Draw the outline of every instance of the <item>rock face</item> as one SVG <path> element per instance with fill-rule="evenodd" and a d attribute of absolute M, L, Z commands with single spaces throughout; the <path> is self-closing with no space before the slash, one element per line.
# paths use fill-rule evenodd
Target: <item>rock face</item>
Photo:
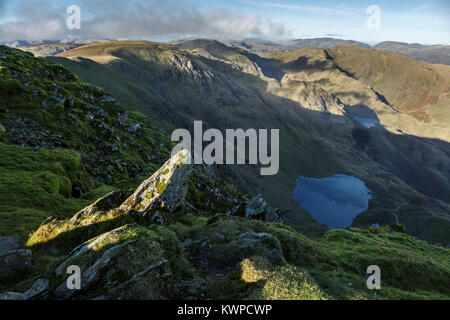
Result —
<path fill-rule="evenodd" d="M 17 239 L 18 238 L 11 237 L 0 239 L 0 279 L 12 278 L 18 275 L 23 272 L 27 271 L 31 266 L 31 259 L 32 255 L 31 251 L 27 250 L 21 249 Z"/>
<path fill-rule="evenodd" d="M 73 251 L 68 257 L 55 271 L 59 285 L 47 292 L 51 298 L 62 299 L 67 299 L 77 296 L 82 295 L 91 299 L 131 298 L 136 299 L 146 294 L 149 300 L 164 296 L 166 283 L 160 280 L 170 276 L 171 272 L 164 252 L 160 244 L 152 238 L 153 233 L 144 227 L 135 224 L 125 226 L 103 234 L 85 243 Z M 81 290 L 68 289 L 66 269 L 71 265 L 78 265 L 81 271 Z M 98 288 L 101 288 L 102 296 L 98 296 Z"/>
<path fill-rule="evenodd" d="M 262 220 L 268 222 L 282 222 L 282 220 L 275 211 L 266 201 L 261 195 L 257 195 L 251 202 L 247 204 L 245 211 L 245 217 L 251 219 L 257 219 Z"/>
<path fill-rule="evenodd" d="M 100 213 L 116 208 L 126 199 L 130 196 L 131 192 L 127 191 L 114 191 L 103 197 L 98 200 L 93 204 L 87 207 L 76 214 L 71 220 L 71 222 L 76 223 L 82 222 L 84 224 L 88 224 L 92 221 L 96 219 Z"/>
<path fill-rule="evenodd" d="M 185 164 L 190 156 L 188 150 L 182 150 L 165 163 L 161 168 L 139 186 L 135 192 L 120 206 L 121 210 L 127 212 L 138 218 L 149 218 L 152 223 L 166 224 L 171 216 L 182 214 L 186 205 L 185 196 L 186 198 L 188 184 L 191 171 L 191 166 Z"/>

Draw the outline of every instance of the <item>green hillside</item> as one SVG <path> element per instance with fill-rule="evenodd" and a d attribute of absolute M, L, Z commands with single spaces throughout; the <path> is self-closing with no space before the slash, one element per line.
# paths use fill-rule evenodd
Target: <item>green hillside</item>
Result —
<path fill-rule="evenodd" d="M 260 56 L 242 49 L 228 47 L 218 41 L 194 40 L 171 45 L 140 41 L 111 42 L 80 47 L 49 59 L 65 65 L 84 80 L 106 88 L 120 101 L 129 105 L 169 128 L 190 128 L 194 120 L 201 120 L 210 128 L 279 128 L 281 168 L 278 175 L 271 177 L 258 177 L 255 168 L 232 166 L 224 174 L 230 176 L 246 193 L 262 193 L 271 205 L 286 211 L 285 219 L 289 225 L 309 236 L 321 236 L 325 229 L 313 221 L 307 212 L 298 206 L 291 193 L 299 176 L 323 178 L 339 173 L 356 176 L 365 182 L 375 195 L 368 210 L 355 220 L 354 226 L 367 227 L 375 223 L 383 224 L 396 222 L 392 213 L 401 203 L 408 203 L 399 211 L 400 221 L 406 225 L 408 232 L 432 243 L 448 244 L 448 231 L 450 227 L 448 212 L 449 190 L 448 129 L 442 127 L 447 116 L 446 81 L 442 80 L 438 86 L 433 85 L 435 78 L 445 79 L 449 67 L 431 65 L 394 54 L 346 46 L 332 49 L 309 48 Z M 421 108 L 427 112 L 428 120 L 418 117 L 391 95 L 400 91 L 403 86 L 411 86 L 411 93 L 406 97 L 415 102 L 413 92 L 420 90 L 432 98 L 433 104 L 422 101 Z M 353 115 L 372 116 L 379 120 L 382 126 L 370 129 L 370 143 L 360 149 L 351 132 L 362 126 L 354 120 Z M 358 73 L 366 64 L 370 75 L 379 74 L 386 84 L 378 86 Z M 392 67 L 380 68 L 385 63 L 383 59 L 394 65 L 402 66 L 402 77 L 396 77 L 398 70 Z M 349 64 L 351 58 L 362 63 Z"/>
<path fill-rule="evenodd" d="M 342 72 L 320 50 L 308 49 L 305 55 L 272 60 L 224 48 L 216 43 L 200 43 L 188 51 L 164 45 L 141 43 L 117 43 L 118 49 L 103 45 L 88 47 L 101 63 L 86 59 L 72 60 L 56 59 L 76 71 L 86 69 L 78 75 L 104 81 L 116 94 L 127 93 L 130 99 L 141 86 L 156 103 L 146 106 L 148 96 L 141 96 L 141 110 L 157 121 L 150 123 L 143 114 L 124 109 L 108 91 L 82 81 L 65 67 L 14 49 L 0 46 L 0 239 L 2 246 L 12 236 L 21 240 L 17 249 L 0 253 L 0 266 L 7 271 L 0 274 L 0 299 L 98 299 L 103 300 L 136 299 L 331 299 L 450 299 L 450 250 L 430 243 L 448 244 L 448 195 L 440 189 L 448 183 L 446 144 L 424 138 L 394 134 L 382 128 L 368 130 L 371 140 L 365 143 L 355 140 L 354 129 L 365 130 L 346 114 L 344 104 L 322 87 L 306 82 L 293 89 L 291 84 L 274 93 L 279 68 L 311 73 L 319 66 L 332 74 Z M 230 126 L 280 128 L 282 167 L 279 175 L 265 179 L 259 177 L 255 167 L 219 168 L 186 164 L 186 155 L 183 151 L 170 158 L 172 143 L 159 125 L 171 128 L 188 123 L 194 119 L 203 119 L 207 125 L 222 128 Z M 336 172 L 347 173 L 364 179 L 374 195 L 369 210 L 357 218 L 352 229 L 328 231 L 296 204 L 291 195 L 297 176 L 327 176 Z M 372 291 L 366 287 L 366 270 L 371 264 L 381 267 L 382 290 Z M 82 290 L 68 290 L 66 269 L 70 264 L 82 268 Z M 403 201 L 408 204 L 396 212 L 401 223 L 394 223 L 391 211 Z M 275 78 L 254 75 L 263 69 Z M 98 48 L 112 51 L 115 55 L 99 54 Z M 320 100 L 324 110 L 311 110 Z M 369 227 L 376 220 L 382 227 Z M 419 164 L 423 171 L 415 175 Z M 290 91 L 296 98 L 288 97 Z"/>

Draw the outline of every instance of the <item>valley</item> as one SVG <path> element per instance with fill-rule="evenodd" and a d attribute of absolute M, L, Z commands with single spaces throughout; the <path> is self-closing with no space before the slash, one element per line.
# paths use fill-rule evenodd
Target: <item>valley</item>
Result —
<path fill-rule="evenodd" d="M 0 45 L 0 269 L 0 299 L 12 300 L 245 299 L 317 300 L 366 299 L 449 299 L 449 256 L 449 154 L 447 116 L 449 67 L 434 66 L 390 53 L 381 53 L 362 48 L 340 47 L 330 49 L 308 48 L 280 53 L 257 54 L 210 40 L 194 40 L 173 45 L 143 41 L 126 41 L 91 44 L 63 52 L 56 57 L 38 58 L 29 53 Z M 204 128 L 279 129 L 280 171 L 276 176 L 261 176 L 259 165 L 189 165 L 186 150 L 171 156 L 170 131 L 184 128 L 194 133 L 195 121 L 202 121 Z M 350 202 L 355 212 L 347 220 L 337 219 L 336 225 L 315 216 L 314 208 L 299 205 L 324 191 L 320 201 L 341 202 L 346 214 Z M 383 271 L 383 288 L 375 292 L 367 289 L 365 278 L 367 266 L 377 264 Z M 310 185 L 314 191 L 298 202 L 293 194 L 300 176 L 302 181 L 326 181 L 325 185 Z M 80 266 L 82 289 L 73 292 L 66 285 L 68 266 Z M 405 65 L 403 78 L 394 76 L 392 65 Z M 404 84 L 412 88 L 410 94 L 396 95 Z M 335 204 L 324 212 L 339 218 Z M 354 62 L 371 57 L 360 64 L 349 62 L 349 54 Z M 366 125 L 367 117 L 378 125 Z M 333 183 L 342 176 L 345 182 Z"/>
<path fill-rule="evenodd" d="M 306 211 L 299 207 L 292 195 L 295 185 L 295 177 L 327 178 L 336 174 L 347 174 L 362 179 L 374 195 L 367 211 L 355 219 L 354 226 L 369 226 L 393 221 L 392 211 L 401 203 L 409 204 L 399 214 L 399 220 L 407 226 L 407 231 L 431 242 L 447 243 L 449 198 L 449 129 L 445 105 L 449 105 L 450 67 L 431 65 L 394 54 L 356 47 L 337 47 L 329 49 L 307 48 L 291 51 L 259 55 L 210 40 L 193 40 L 172 45 L 148 42 L 113 42 L 90 45 L 65 52 L 48 60 L 65 65 L 84 80 L 100 86 L 113 93 L 119 101 L 140 111 L 169 130 L 180 128 L 192 129 L 193 120 L 202 120 L 207 128 L 280 128 L 280 173 L 273 177 L 258 177 L 256 168 L 241 166 L 223 168 L 222 174 L 233 178 L 244 191 L 252 194 L 261 193 L 275 207 L 286 211 L 285 220 L 297 230 L 313 237 L 320 236 L 327 228 L 316 223 Z M 365 128 L 352 115 L 368 115 L 380 122 L 379 126 Z M 399 96 L 397 88 L 407 85 L 410 89 Z M 366 141 L 359 138 L 358 132 L 369 136 Z M 416 227 L 424 222 L 428 228 Z M 402 69 L 400 78 L 396 68 Z"/>

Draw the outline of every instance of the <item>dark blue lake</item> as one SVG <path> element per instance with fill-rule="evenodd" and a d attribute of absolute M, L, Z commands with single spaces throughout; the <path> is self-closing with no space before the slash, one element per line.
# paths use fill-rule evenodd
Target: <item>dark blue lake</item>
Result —
<path fill-rule="evenodd" d="M 294 197 L 301 207 L 309 212 L 315 220 L 322 224 L 326 224 L 329 229 L 344 229 L 350 226 L 357 215 L 367 210 L 371 196 L 371 191 L 368 189 L 363 181 L 354 177 L 340 174 L 327 178 L 310 178 L 300 177 L 297 181 L 297 186 L 293 193 Z"/>

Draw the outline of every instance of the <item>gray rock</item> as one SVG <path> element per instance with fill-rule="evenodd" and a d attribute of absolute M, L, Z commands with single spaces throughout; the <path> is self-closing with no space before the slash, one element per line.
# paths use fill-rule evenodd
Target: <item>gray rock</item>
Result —
<path fill-rule="evenodd" d="M 249 219 L 257 219 L 262 220 L 268 222 L 282 222 L 281 218 L 277 214 L 268 204 L 264 198 L 261 195 L 257 195 L 251 202 L 247 204 L 245 211 L 245 217 Z"/>
<path fill-rule="evenodd" d="M 116 101 L 112 96 L 106 95 L 102 95 L 100 98 L 100 102 L 103 103 L 110 103 L 115 104 L 116 102 Z"/>
<path fill-rule="evenodd" d="M 121 210 L 132 214 L 136 217 L 149 217 L 152 222 L 156 222 L 165 225 L 167 214 L 173 216 L 185 214 L 187 189 L 192 166 L 185 164 L 189 157 L 189 152 L 183 149 L 170 159 L 156 172 L 148 179 L 143 182 L 136 190 L 120 207 Z"/>
<path fill-rule="evenodd" d="M 71 222 L 79 224 L 83 224 L 83 219 L 84 221 L 88 216 L 90 221 L 98 216 L 96 215 L 106 212 L 119 206 L 125 200 L 130 196 L 131 192 L 129 191 L 114 191 L 99 199 L 94 203 L 80 211 L 72 219 L 71 217 Z M 87 220 L 86 223 L 90 223 Z"/>
<path fill-rule="evenodd" d="M 141 129 L 141 128 L 140 124 L 135 124 L 135 125 L 128 127 L 126 130 L 131 133 L 135 133 Z"/>
<path fill-rule="evenodd" d="M 49 280 L 45 279 L 38 279 L 34 284 L 29 290 L 24 293 L 24 295 L 27 300 L 37 296 L 43 293 L 49 286 Z"/>
<path fill-rule="evenodd" d="M 20 247 L 17 238 L 2 238 L 0 241 L 0 279 L 5 279 L 14 277 L 20 274 L 29 270 L 31 266 L 31 262 L 32 254 L 30 250 L 20 249 Z"/>
<path fill-rule="evenodd" d="M 8 237 L 4 238 L 0 238 L 0 255 L 2 255 L 10 251 L 19 249 L 20 247 L 20 245 L 18 239 L 15 237 Z"/>
<path fill-rule="evenodd" d="M 121 125 L 125 125 L 128 121 L 129 120 L 128 113 L 126 112 L 122 113 L 119 113 L 118 116 L 118 120 Z"/>
<path fill-rule="evenodd" d="M 256 254 L 264 256 L 268 258 L 272 263 L 277 263 L 285 259 L 280 245 L 278 240 L 270 234 L 266 233 L 256 233 L 250 232 L 239 235 L 235 238 L 234 243 L 238 252 L 240 252 L 242 257 L 249 256 Z"/>
<path fill-rule="evenodd" d="M 11 292 L 3 292 L 5 293 L 0 293 L 0 301 L 3 300 L 26 300 L 26 299 L 25 295 L 21 293 Z"/>
<path fill-rule="evenodd" d="M 2 132 L 6 132 L 6 128 L 0 123 L 0 131 Z"/>

